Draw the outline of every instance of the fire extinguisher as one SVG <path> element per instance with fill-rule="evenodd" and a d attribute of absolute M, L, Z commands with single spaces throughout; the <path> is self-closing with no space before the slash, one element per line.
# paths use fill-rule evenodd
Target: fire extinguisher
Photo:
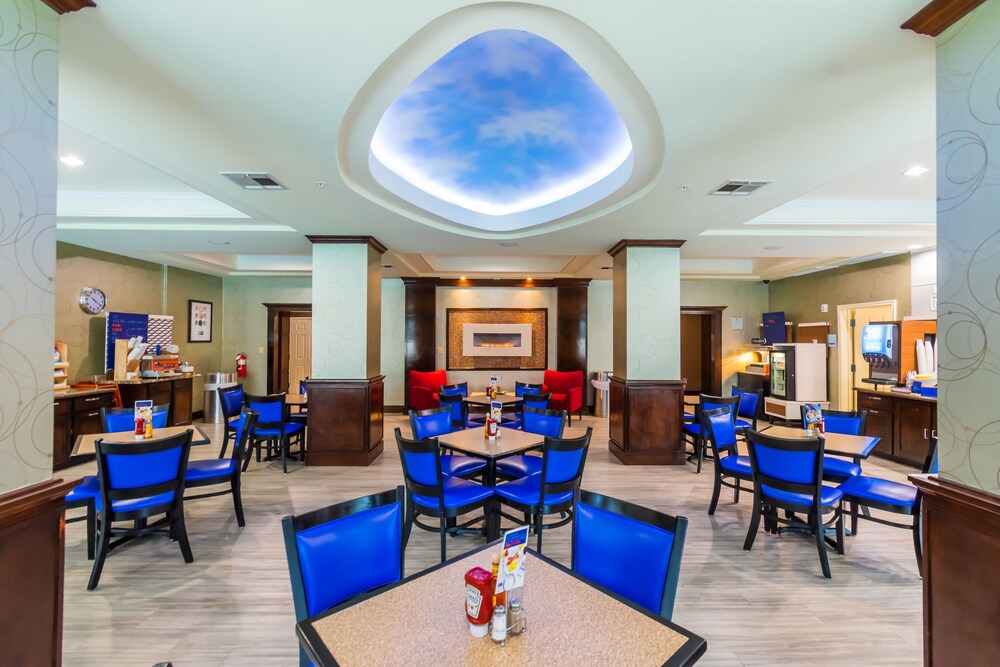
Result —
<path fill-rule="evenodd" d="M 247 373 L 247 357 L 245 354 L 241 353 L 236 356 L 236 360 L 237 374 L 239 378 L 245 378 Z"/>

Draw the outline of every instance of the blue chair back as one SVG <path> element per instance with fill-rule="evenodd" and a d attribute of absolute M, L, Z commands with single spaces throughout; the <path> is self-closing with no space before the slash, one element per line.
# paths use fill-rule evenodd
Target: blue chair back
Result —
<path fill-rule="evenodd" d="M 860 412 L 825 410 L 820 410 L 823 418 L 825 432 L 859 436 L 864 434 L 867 415 L 867 409 Z M 801 411 L 803 426 L 805 426 L 807 409 L 803 404 Z"/>
<path fill-rule="evenodd" d="M 526 432 L 556 438 L 562 438 L 567 416 L 566 411 L 548 410 L 526 406 L 523 411 L 523 417 L 522 430 Z"/>
<path fill-rule="evenodd" d="M 644 507 L 599 494 L 579 490 L 576 495 L 572 540 L 572 569 L 577 573 L 609 589 L 667 620 L 672 618 L 687 527 L 687 518 L 672 516 Z"/>
<path fill-rule="evenodd" d="M 226 421 L 239 414 L 244 404 L 244 391 L 242 385 L 237 385 L 232 387 L 217 388 L 217 390 L 223 415 Z"/>
<path fill-rule="evenodd" d="M 257 420 L 257 414 L 248 407 L 243 407 L 235 426 L 235 432 L 234 445 L 231 456 L 238 463 L 235 467 L 235 473 L 239 476 L 241 469 L 241 464 L 246 452 L 246 447 Z"/>
<path fill-rule="evenodd" d="M 135 417 L 134 408 L 101 408 L 102 431 L 108 433 L 134 431 L 135 427 Z M 154 405 L 152 409 L 152 422 L 154 430 L 167 427 L 170 403 L 162 405 Z"/>
<path fill-rule="evenodd" d="M 542 479 L 541 490 L 542 496 L 576 489 L 582 477 L 593 429 L 589 426 L 584 436 L 573 438 L 560 438 L 546 437 L 543 444 L 542 457 Z"/>
<path fill-rule="evenodd" d="M 411 429 L 414 439 L 422 440 L 453 432 L 452 423 L 453 414 L 450 406 L 442 406 L 442 407 L 419 411 L 409 410 Z"/>
<path fill-rule="evenodd" d="M 400 456 L 407 493 L 438 498 L 440 510 L 444 511 L 443 478 L 440 455 L 440 447 L 437 438 L 411 440 L 402 437 L 399 427 L 394 430 Z"/>
<path fill-rule="evenodd" d="M 523 396 L 523 400 L 522 405 L 524 409 L 529 408 L 539 409 L 542 410 L 547 409 L 549 401 L 551 397 L 551 393 L 525 393 Z"/>
<path fill-rule="evenodd" d="M 820 497 L 822 486 L 822 471 L 825 443 L 823 437 L 809 438 L 793 438 L 789 439 L 772 437 L 753 430 L 747 430 L 747 441 L 755 491 L 765 498 L 769 497 L 768 488 L 798 494 L 806 494 L 812 497 L 815 510 L 819 515 Z M 774 503 L 784 508 L 787 504 Z"/>
<path fill-rule="evenodd" d="M 456 428 L 460 429 L 465 427 L 466 415 L 466 405 L 464 401 L 464 397 L 460 394 L 442 394 L 439 395 L 439 401 L 442 408 L 448 408 L 452 428 Z"/>
<path fill-rule="evenodd" d="M 300 621 L 333 607 L 355 596 L 400 580 L 404 571 L 404 548 L 406 541 L 403 487 L 332 505 L 305 514 L 283 517 L 282 525 L 296 617 Z M 300 654 L 300 663 L 309 664 L 304 652 Z"/>
<path fill-rule="evenodd" d="M 284 424 L 285 412 L 285 399 L 286 393 L 282 393 L 266 395 L 246 395 L 246 402 L 248 407 L 258 414 L 256 427 L 271 427 Z"/>
<path fill-rule="evenodd" d="M 187 431 L 170 437 L 147 440 L 140 443 L 111 443 L 97 439 L 95 447 L 103 512 L 110 512 L 109 516 L 128 515 L 130 512 L 115 512 L 113 502 L 163 496 L 160 501 L 152 505 L 144 505 L 141 511 L 143 516 L 164 512 L 180 505 L 183 499 L 184 480 L 189 454 L 192 431 Z"/>
<path fill-rule="evenodd" d="M 755 419 L 759 416 L 759 412 L 762 401 L 763 391 L 751 392 L 746 391 L 737 386 L 731 387 L 731 395 L 740 397 L 737 414 L 741 417 L 749 419 Z"/>
<path fill-rule="evenodd" d="M 729 412 L 730 418 L 734 424 L 739 410 L 741 396 L 721 397 L 701 394 L 698 409 L 700 411 L 714 410 L 724 408 Z"/>
<path fill-rule="evenodd" d="M 715 456 L 737 454 L 737 439 L 735 426 L 733 422 L 731 410 L 727 407 L 701 411 L 702 427 L 715 451 Z"/>
<path fill-rule="evenodd" d="M 527 393 L 541 393 L 543 385 L 541 384 L 537 384 L 523 383 L 519 381 L 515 381 L 515 397 L 522 397 Z"/>
<path fill-rule="evenodd" d="M 302 395 L 307 395 L 307 388 L 305 380 L 303 380 L 299 382 L 299 394 Z"/>
<path fill-rule="evenodd" d="M 459 395 L 463 397 L 468 397 L 468 385 L 467 381 L 462 383 L 458 383 L 441 386 L 440 394 L 451 395 Z"/>

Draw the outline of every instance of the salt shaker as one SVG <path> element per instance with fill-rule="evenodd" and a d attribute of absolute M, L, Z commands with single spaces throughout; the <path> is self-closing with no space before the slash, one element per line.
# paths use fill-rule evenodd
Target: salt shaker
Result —
<path fill-rule="evenodd" d="M 494 609 L 491 625 L 491 637 L 494 642 L 504 644 L 507 637 L 507 618 L 506 607 L 503 605 L 497 605 Z"/>
<path fill-rule="evenodd" d="M 517 635 L 523 633 L 526 629 L 524 611 L 519 598 L 512 598 L 509 603 L 508 624 L 508 634 L 513 635 Z"/>

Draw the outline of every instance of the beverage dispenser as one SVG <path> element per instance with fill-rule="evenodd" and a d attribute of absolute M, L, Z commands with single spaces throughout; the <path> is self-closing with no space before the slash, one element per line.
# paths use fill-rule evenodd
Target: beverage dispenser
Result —
<path fill-rule="evenodd" d="M 861 347 L 862 356 L 869 364 L 871 377 L 863 379 L 863 382 L 876 385 L 894 385 L 898 383 L 900 360 L 899 340 L 900 336 L 900 322 L 873 322 L 863 327 Z"/>

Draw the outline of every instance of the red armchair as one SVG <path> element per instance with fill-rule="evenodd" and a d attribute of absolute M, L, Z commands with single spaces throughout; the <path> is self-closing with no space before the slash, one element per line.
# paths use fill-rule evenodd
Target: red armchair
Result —
<path fill-rule="evenodd" d="M 563 372 L 545 369 L 543 383 L 551 393 L 551 398 L 549 402 L 549 409 L 558 410 L 565 410 L 570 418 L 573 412 L 577 412 L 582 421 L 583 391 L 584 376 L 583 371 L 575 371 Z"/>
<path fill-rule="evenodd" d="M 432 409 L 439 407 L 438 393 L 442 385 L 447 384 L 447 373 L 445 369 L 428 372 L 422 372 L 413 370 L 409 371 L 409 409 L 416 410 Z"/>

